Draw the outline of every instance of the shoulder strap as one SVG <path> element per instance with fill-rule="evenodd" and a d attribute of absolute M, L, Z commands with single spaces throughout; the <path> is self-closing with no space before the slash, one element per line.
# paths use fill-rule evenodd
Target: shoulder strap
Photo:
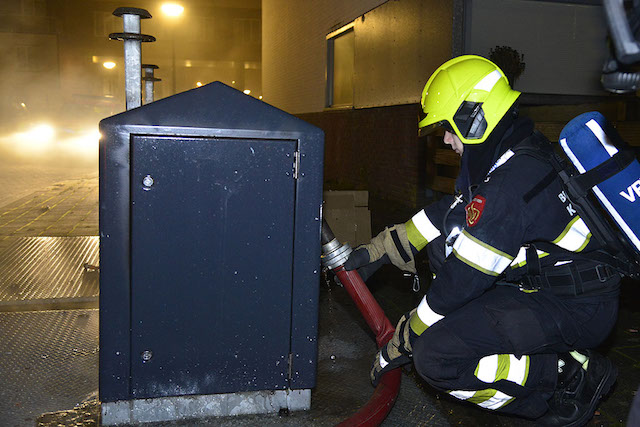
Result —
<path fill-rule="evenodd" d="M 621 151 L 597 167 L 580 175 L 571 164 L 554 152 L 550 142 L 536 129 L 532 135 L 512 149 L 515 154 L 524 154 L 546 162 L 552 166 L 552 170 L 524 195 L 523 199 L 527 203 L 559 177 L 562 182 L 572 206 L 585 222 L 595 238 L 606 250 L 597 253 L 581 254 L 582 256 L 606 263 L 625 275 L 635 277 L 640 276 L 640 257 L 629 246 L 621 235 L 613 229 L 603 214 L 588 196 L 591 188 L 627 167 L 636 158 L 631 151 Z M 541 242 L 536 242 L 539 248 Z"/>
<path fill-rule="evenodd" d="M 635 154 L 630 150 L 619 151 L 610 158 L 594 168 L 581 174 L 571 177 L 570 184 L 574 189 L 576 193 L 583 197 L 588 193 L 591 188 L 610 178 L 617 173 L 623 170 L 631 164 L 635 158 Z"/>
<path fill-rule="evenodd" d="M 547 163 L 552 163 L 551 160 L 555 154 L 554 153 L 550 143 L 544 135 L 535 129 L 534 133 L 511 149 L 517 155 L 521 154 L 530 156 Z M 528 203 L 540 193 L 558 177 L 558 168 L 554 165 L 553 169 L 546 175 L 523 196 L 523 200 Z"/>

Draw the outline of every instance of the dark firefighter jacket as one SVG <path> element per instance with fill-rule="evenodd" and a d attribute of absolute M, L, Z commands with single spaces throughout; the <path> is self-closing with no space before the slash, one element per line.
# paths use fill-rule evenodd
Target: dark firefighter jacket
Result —
<path fill-rule="evenodd" d="M 567 198 L 560 179 L 548 162 L 520 151 L 524 143 L 541 150 L 550 148 L 547 141 L 533 134 L 501 154 L 484 179 L 472 193 L 471 198 L 453 207 L 445 222 L 445 217 L 454 201 L 453 197 L 448 197 L 420 211 L 406 223 L 407 233 L 411 245 L 417 250 L 427 247 L 436 276 L 411 321 L 412 329 L 419 334 L 438 320 L 476 298 L 498 283 L 505 284 L 508 280 L 523 291 L 529 292 L 538 288 L 563 289 L 558 294 L 565 298 L 587 298 L 594 293 L 588 285 L 595 278 L 597 283 L 618 284 L 619 278 L 611 271 L 585 255 L 600 249 L 598 244 Z M 444 240 L 457 224 L 460 232 L 450 237 L 451 247 L 447 257 Z M 609 286 L 605 295 L 617 296 L 617 286 Z M 543 280 L 532 281 L 527 279 L 536 274 L 541 275 Z"/>

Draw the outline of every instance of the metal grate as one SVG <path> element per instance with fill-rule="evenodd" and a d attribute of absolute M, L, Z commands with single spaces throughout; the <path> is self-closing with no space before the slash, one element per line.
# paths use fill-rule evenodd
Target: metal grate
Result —
<path fill-rule="evenodd" d="M 55 311 L 0 313 L 0 379 L 0 426 L 33 426 L 38 416 L 44 412 L 58 411 L 62 408 L 71 408 L 85 400 L 96 398 L 98 383 L 98 310 L 82 310 L 62 311 Z"/>
<path fill-rule="evenodd" d="M 82 237 L 35 237 L 17 238 L 0 253 L 0 311 L 15 311 L 41 309 L 95 307 L 97 303 L 99 288 L 99 274 L 97 266 L 99 262 L 99 239 L 96 235 Z"/>

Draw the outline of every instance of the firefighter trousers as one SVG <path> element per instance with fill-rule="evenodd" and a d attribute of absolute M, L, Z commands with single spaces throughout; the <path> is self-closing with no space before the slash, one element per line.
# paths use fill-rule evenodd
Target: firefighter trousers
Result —
<path fill-rule="evenodd" d="M 413 343 L 413 361 L 418 374 L 432 386 L 455 397 L 488 409 L 530 418 L 538 418 L 548 410 L 547 402 L 554 392 L 558 371 L 558 354 L 574 350 L 594 348 L 605 340 L 617 319 L 618 299 L 616 295 L 600 298 L 559 298 L 547 291 L 526 293 L 509 286 L 497 286 L 476 299 L 449 314 L 423 332 Z"/>

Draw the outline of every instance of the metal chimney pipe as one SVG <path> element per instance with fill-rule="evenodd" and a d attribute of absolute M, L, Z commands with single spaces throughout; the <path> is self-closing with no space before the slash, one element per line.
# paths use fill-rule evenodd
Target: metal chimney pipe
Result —
<path fill-rule="evenodd" d="M 124 40 L 125 74 L 126 109 L 129 110 L 140 106 L 142 89 L 141 84 L 141 42 L 152 42 L 156 40 L 153 36 L 141 34 L 141 27 L 140 20 L 151 18 L 151 14 L 147 10 L 130 7 L 119 7 L 112 14 L 123 18 L 123 33 L 110 33 L 109 38 L 113 40 Z"/>
<path fill-rule="evenodd" d="M 154 101 L 154 83 L 162 80 L 155 77 L 154 74 L 154 70 L 159 68 L 158 66 L 153 64 L 141 64 L 144 71 L 144 75 L 141 79 L 145 82 L 144 91 L 145 96 L 144 99 L 144 103 L 148 104 Z"/>

